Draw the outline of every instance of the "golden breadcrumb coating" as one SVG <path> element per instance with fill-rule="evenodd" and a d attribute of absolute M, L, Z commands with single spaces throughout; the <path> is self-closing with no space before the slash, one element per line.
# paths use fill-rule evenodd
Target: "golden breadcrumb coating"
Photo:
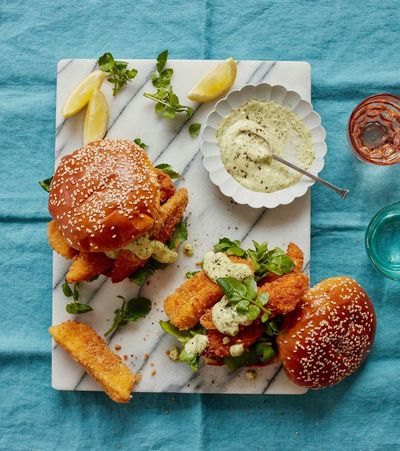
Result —
<path fill-rule="evenodd" d="M 237 344 L 242 344 L 246 352 L 251 345 L 261 338 L 265 331 L 265 326 L 258 320 L 247 327 L 241 327 L 239 333 L 233 337 L 229 337 L 230 341 L 224 345 L 223 340 L 227 335 L 223 334 L 216 330 L 210 330 L 207 332 L 208 344 L 204 355 L 213 359 L 224 358 L 230 356 L 230 346 Z"/>
<path fill-rule="evenodd" d="M 185 330 L 195 326 L 199 321 L 204 312 L 211 307 L 222 298 L 223 293 L 220 287 L 208 277 L 204 271 L 201 271 L 186 281 L 172 294 L 164 300 L 164 310 L 173 325 L 181 330 Z M 235 256 L 229 256 L 232 261 L 238 263 L 246 263 L 252 268 L 251 262 Z"/>
<path fill-rule="evenodd" d="M 110 259 L 103 253 L 81 253 L 79 255 L 75 256 L 66 276 L 66 281 L 71 283 L 90 280 L 92 278 L 102 274 L 113 266 L 114 260 Z"/>
<path fill-rule="evenodd" d="M 294 243 L 290 242 L 287 248 L 287 249 L 286 253 L 296 265 L 295 270 L 296 271 L 301 271 L 303 270 L 304 260 L 304 254 L 302 250 Z"/>
<path fill-rule="evenodd" d="M 271 317 L 275 317 L 280 315 L 284 315 L 295 309 L 309 285 L 309 281 L 307 276 L 300 272 L 303 266 L 304 260 L 304 255 L 301 249 L 295 243 L 289 243 L 286 254 L 293 260 L 296 265 L 295 269 L 290 273 L 283 276 L 279 276 L 271 274 L 264 278 L 260 283 L 260 291 L 267 291 L 270 299 L 268 305 L 271 310 Z M 207 309 L 200 318 L 200 322 L 202 326 L 209 330 L 216 329 L 212 319 L 211 309 Z"/>
<path fill-rule="evenodd" d="M 155 169 L 160 187 L 160 203 L 163 204 L 170 198 L 173 196 L 176 191 L 176 189 L 169 175 L 159 169 L 155 168 Z"/>
<path fill-rule="evenodd" d="M 138 257 L 129 250 L 120 250 L 115 260 L 111 273 L 111 279 L 114 284 L 121 281 L 139 269 L 145 266 L 148 260 L 143 260 Z"/>
<path fill-rule="evenodd" d="M 112 352 L 104 340 L 97 335 L 96 331 L 86 324 L 73 321 L 69 321 L 50 327 L 49 331 L 53 338 L 63 349 L 69 353 L 72 358 L 83 366 L 86 372 L 92 376 L 104 389 L 107 395 L 114 401 L 120 403 L 125 403 L 130 400 L 134 384 L 140 380 L 140 376 L 134 373 L 122 362 L 120 357 Z"/>
<path fill-rule="evenodd" d="M 309 286 L 309 277 L 301 272 L 291 272 L 280 277 L 272 282 L 268 282 L 259 287 L 259 291 L 268 293 L 269 297 L 269 302 L 267 306 L 271 311 L 271 318 L 275 317 L 279 315 L 284 315 L 294 310 L 300 302 L 302 298 Z"/>
<path fill-rule="evenodd" d="M 54 220 L 51 220 L 48 224 L 48 240 L 50 245 L 54 250 L 65 258 L 71 259 L 79 252 L 73 248 L 69 245 L 64 237 L 59 230 Z"/>
<path fill-rule="evenodd" d="M 170 198 L 162 205 L 154 227 L 150 233 L 150 238 L 164 242 L 168 241 L 171 237 L 177 225 L 181 220 L 188 203 L 188 192 L 185 188 L 181 188 Z"/>

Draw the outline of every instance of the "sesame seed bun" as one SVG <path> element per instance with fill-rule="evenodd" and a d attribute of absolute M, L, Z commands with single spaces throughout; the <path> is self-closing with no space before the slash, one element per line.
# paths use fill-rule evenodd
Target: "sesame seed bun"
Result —
<path fill-rule="evenodd" d="M 76 150 L 62 159 L 53 177 L 49 198 L 49 211 L 56 222 L 59 230 L 72 248 L 85 252 L 104 252 L 122 247 L 152 228 L 157 217 L 160 204 L 160 189 L 155 170 L 143 149 L 128 140 L 107 139 L 92 142 Z"/>
<path fill-rule="evenodd" d="M 300 307 L 285 318 L 284 323 L 285 332 L 277 337 L 279 356 L 288 378 L 295 383 L 302 386 L 317 389 L 336 384 L 357 370 L 361 365 L 367 356 L 373 343 L 376 329 L 376 318 L 373 306 L 367 294 L 356 281 L 348 277 L 343 276 L 326 279 L 308 290 Z"/>

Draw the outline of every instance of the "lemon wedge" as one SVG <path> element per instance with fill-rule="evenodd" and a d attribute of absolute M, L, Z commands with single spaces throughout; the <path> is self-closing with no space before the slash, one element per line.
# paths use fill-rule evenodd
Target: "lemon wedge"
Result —
<path fill-rule="evenodd" d="M 231 58 L 229 58 L 218 65 L 211 71 L 204 76 L 191 90 L 188 94 L 187 97 L 191 100 L 199 102 L 208 102 L 224 94 L 233 84 L 236 78 L 237 70 L 237 62 Z"/>
<path fill-rule="evenodd" d="M 86 111 L 84 127 L 84 145 L 92 141 L 103 138 L 106 134 L 108 123 L 109 113 L 107 101 L 103 93 L 97 88 L 93 93 L 93 94 L 90 100 Z"/>
<path fill-rule="evenodd" d="M 62 113 L 65 118 L 70 117 L 77 113 L 87 105 L 96 89 L 100 88 L 103 82 L 105 77 L 102 71 L 98 70 L 93 72 L 86 77 L 72 92 L 68 98 L 64 106 Z"/>

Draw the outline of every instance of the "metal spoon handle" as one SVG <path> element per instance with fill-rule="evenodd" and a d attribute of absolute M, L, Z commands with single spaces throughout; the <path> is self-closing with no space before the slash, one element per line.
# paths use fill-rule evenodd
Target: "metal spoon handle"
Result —
<path fill-rule="evenodd" d="M 303 174 L 309 177 L 319 183 L 333 190 L 340 195 L 342 199 L 346 198 L 349 193 L 349 189 L 342 189 L 323 179 L 313 174 L 308 172 L 288 161 L 281 158 L 281 157 L 272 154 L 272 158 L 277 161 Z"/>

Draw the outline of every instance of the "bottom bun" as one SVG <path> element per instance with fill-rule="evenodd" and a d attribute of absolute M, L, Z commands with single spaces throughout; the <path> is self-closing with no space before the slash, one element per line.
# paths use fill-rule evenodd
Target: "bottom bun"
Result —
<path fill-rule="evenodd" d="M 286 317 L 284 323 L 284 332 L 277 337 L 277 342 L 280 360 L 289 379 L 298 385 L 314 389 L 326 387 L 337 383 L 357 370 L 368 355 L 374 340 L 376 328 L 376 317 L 374 308 L 367 294 L 354 279 L 344 276 L 327 279 L 316 285 L 307 292 L 300 307 L 294 312 Z"/>

